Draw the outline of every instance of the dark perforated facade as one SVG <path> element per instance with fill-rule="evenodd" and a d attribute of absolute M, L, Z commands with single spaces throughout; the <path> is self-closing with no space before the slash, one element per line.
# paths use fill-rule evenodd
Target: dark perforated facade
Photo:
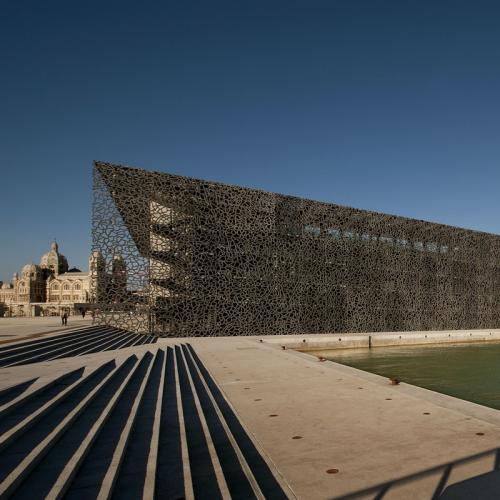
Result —
<path fill-rule="evenodd" d="M 500 236 L 432 223 L 201 180 L 96 162 L 94 170 L 93 228 L 93 250 L 101 254 L 102 264 L 114 278 L 103 285 L 93 281 L 96 298 L 96 321 L 131 330 L 176 336 L 248 335 L 495 328 L 500 326 Z"/>

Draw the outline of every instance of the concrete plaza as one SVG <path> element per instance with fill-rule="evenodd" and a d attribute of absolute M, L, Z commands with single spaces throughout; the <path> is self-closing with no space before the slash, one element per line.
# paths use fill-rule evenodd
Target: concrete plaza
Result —
<path fill-rule="evenodd" d="M 289 348 L 319 342 L 318 336 L 264 337 L 161 339 L 156 343 L 0 369 L 0 390 L 33 378 L 40 377 L 28 391 L 36 391 L 44 383 L 83 366 L 88 370 L 112 359 L 120 363 L 133 353 L 139 357 L 149 352 L 154 355 L 175 346 L 190 344 L 275 476 L 287 496 L 308 499 L 338 498 L 384 483 L 391 485 L 383 498 L 431 498 L 449 463 L 492 450 L 484 456 L 449 468 L 446 485 L 491 471 L 495 463 L 495 449 L 500 447 L 500 412 L 492 409 L 406 384 L 392 385 L 385 378 L 328 361 L 322 362 L 316 357 Z M 38 323 L 6 327 L 5 331 L 36 335 L 60 325 L 52 324 L 48 320 Z M 461 339 L 498 338 L 499 331 L 455 332 Z M 186 498 L 192 497 L 194 480 L 190 473 L 189 454 L 184 452 Z M 360 336 L 338 335 L 329 338 L 329 344 L 353 342 Z M 214 467 L 223 497 L 229 496 L 222 469 Z M 398 480 L 435 467 L 429 474 L 404 482 Z M 218 452 L 211 444 L 209 451 L 213 464 L 219 464 Z M 205 422 L 203 428 L 208 444 L 213 442 Z M 186 427 L 181 426 L 181 441 L 186 444 Z M 359 498 L 373 498 L 380 488 L 364 495 Z M 184 397 L 185 388 L 177 387 L 178 395 Z M 196 396 L 196 406 L 201 415 L 200 399 Z M 176 406 L 183 415 L 179 398 Z M 443 338 L 448 338 L 448 333 L 439 332 Z M 255 487 L 257 498 L 263 494 Z M 194 391 L 193 379 L 189 378 L 191 387 Z"/>
<path fill-rule="evenodd" d="M 42 335 L 61 332 L 71 328 L 82 326 L 90 325 L 92 321 L 89 314 L 84 318 L 78 316 L 69 316 L 67 326 L 63 326 L 60 317 L 54 316 L 45 317 L 5 318 L 0 318 L 0 342 L 5 341 L 15 341 Z"/>

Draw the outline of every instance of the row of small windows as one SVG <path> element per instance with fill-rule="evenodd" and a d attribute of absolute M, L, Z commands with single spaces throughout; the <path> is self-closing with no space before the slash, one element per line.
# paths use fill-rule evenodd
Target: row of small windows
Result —
<path fill-rule="evenodd" d="M 80 283 L 75 283 L 72 288 L 71 285 L 67 283 L 65 283 L 62 287 L 63 292 L 64 291 L 79 291 L 83 288 L 82 287 Z M 20 294 L 24 294 L 28 292 L 28 289 L 22 283 L 19 287 L 18 292 Z M 57 292 L 60 288 L 58 283 L 54 283 L 51 287 L 52 292 L 56 291 Z M 36 288 L 37 290 L 40 288 Z"/>
<path fill-rule="evenodd" d="M 64 290 L 70 290 L 72 289 L 70 284 L 66 283 L 62 286 L 63 291 Z M 79 290 L 81 289 L 81 285 L 79 283 L 75 283 L 73 286 L 73 290 Z M 51 286 L 52 291 L 53 290 L 59 290 L 59 284 L 55 283 Z"/>
<path fill-rule="evenodd" d="M 336 239 L 346 238 L 347 239 L 371 242 L 378 242 L 392 246 L 411 249 L 412 248 L 419 251 L 426 251 L 436 253 L 447 253 L 449 249 L 448 245 L 443 245 L 433 242 L 428 242 L 416 241 L 412 242 L 404 239 L 382 236 L 371 235 L 367 233 L 359 233 L 349 230 L 342 230 L 335 228 L 328 228 L 323 234 Z M 320 236 L 321 232 L 321 228 L 317 226 L 307 225 L 304 228 L 304 233 L 315 236 Z M 456 247 L 452 250 L 457 251 L 459 247 Z"/>
<path fill-rule="evenodd" d="M 70 300 L 77 301 L 82 300 L 82 297 L 81 297 L 77 295 L 70 296 L 72 295 L 62 295 L 62 297 L 61 297 L 58 295 L 54 296 L 51 296 L 50 299 L 51 302 L 57 302 L 61 300 L 64 301 L 72 301 Z"/>

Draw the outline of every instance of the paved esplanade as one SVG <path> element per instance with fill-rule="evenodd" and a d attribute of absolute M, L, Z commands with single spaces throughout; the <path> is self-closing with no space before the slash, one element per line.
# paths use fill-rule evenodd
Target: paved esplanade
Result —
<path fill-rule="evenodd" d="M 61 318 L 56 316 L 42 317 L 31 317 L 23 318 L 19 317 L 11 318 L 0 318 L 0 342 L 5 340 L 9 341 L 14 340 L 18 340 L 27 337 L 33 337 L 40 336 L 51 333 L 58 333 L 76 327 L 91 325 L 92 321 L 90 315 L 87 315 L 85 319 L 80 316 L 69 316 L 67 326 L 62 325 Z"/>
<path fill-rule="evenodd" d="M 69 499 L 86 496 L 163 498 L 200 497 L 210 491 L 210 498 L 295 497 L 307 499 L 338 497 L 497 447 L 500 443 L 500 412 L 405 384 L 389 385 L 387 379 L 281 347 L 285 341 L 313 341 L 314 337 L 281 338 L 224 338 L 160 339 L 154 344 L 133 346 L 0 369 L 0 390 L 15 385 L 15 390 L 0 392 L 1 492 L 20 498 L 36 498 L 65 492 Z M 410 483 L 392 485 L 384 498 L 431 498 L 444 474 L 440 470 Z M 489 455 L 474 462 L 448 468 L 447 485 L 492 470 L 496 457 Z"/>

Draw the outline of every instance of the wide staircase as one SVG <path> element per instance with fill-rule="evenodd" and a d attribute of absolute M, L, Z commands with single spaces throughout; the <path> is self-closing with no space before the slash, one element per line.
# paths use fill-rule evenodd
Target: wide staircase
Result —
<path fill-rule="evenodd" d="M 140 334 L 108 326 L 94 326 L 72 330 L 67 333 L 26 342 L 8 345 L 0 348 L 0 367 L 7 367 L 49 361 L 61 358 L 71 357 L 141 345 L 154 343 L 158 340 L 156 336 Z"/>
<path fill-rule="evenodd" d="M 123 355 L 68 371 L 42 383 L 35 377 L 0 392 L 0 498 L 30 499 L 49 498 L 89 499 L 94 498 L 138 499 L 225 498 L 245 499 L 258 498 L 287 498 L 276 477 L 191 345 L 181 344 L 163 347 L 158 345 L 141 347 L 129 356 Z M 43 344 L 39 349 L 49 349 L 42 355 L 55 355 L 56 346 Z M 6 351 L 2 349 L 2 362 L 7 363 Z"/>

